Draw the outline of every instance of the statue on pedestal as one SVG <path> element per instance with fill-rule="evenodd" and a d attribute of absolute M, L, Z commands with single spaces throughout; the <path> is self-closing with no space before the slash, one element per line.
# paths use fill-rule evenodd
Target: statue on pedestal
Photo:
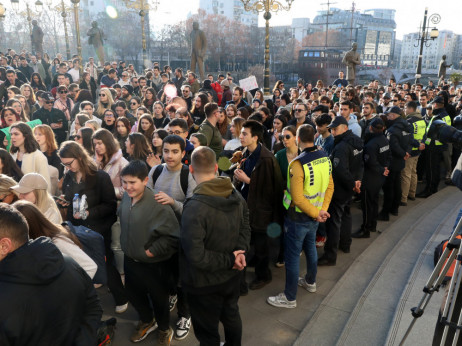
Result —
<path fill-rule="evenodd" d="M 343 58 L 343 62 L 346 66 L 346 78 L 349 84 L 354 85 L 355 81 L 356 71 L 356 66 L 361 64 L 360 58 L 360 54 L 357 51 L 357 44 L 358 43 L 354 42 L 350 51 L 346 52 Z"/>
<path fill-rule="evenodd" d="M 446 69 L 452 66 L 452 64 L 447 64 L 446 61 L 446 55 L 444 55 L 443 54 L 442 59 L 440 62 L 438 74 L 439 80 L 438 84 L 439 84 L 445 80 L 446 76 Z"/>
<path fill-rule="evenodd" d="M 204 79 L 204 60 L 207 48 L 207 41 L 205 35 L 203 31 L 199 29 L 199 23 L 194 21 L 193 25 L 193 29 L 190 34 L 191 50 L 191 71 L 194 72 L 196 71 L 196 61 L 199 68 L 200 78 L 202 82 Z"/>
<path fill-rule="evenodd" d="M 92 45 L 95 49 L 97 56 L 101 66 L 104 66 L 104 50 L 103 45 L 106 38 L 106 37 L 102 29 L 98 28 L 98 24 L 95 20 L 92 23 L 92 28 L 87 32 L 87 36 L 89 36 L 88 43 Z"/>
<path fill-rule="evenodd" d="M 32 24 L 33 28 L 32 29 L 31 39 L 32 45 L 32 51 L 33 55 L 38 53 L 43 54 L 43 39 L 44 35 L 42 30 L 38 25 L 37 21 L 33 19 Z"/>

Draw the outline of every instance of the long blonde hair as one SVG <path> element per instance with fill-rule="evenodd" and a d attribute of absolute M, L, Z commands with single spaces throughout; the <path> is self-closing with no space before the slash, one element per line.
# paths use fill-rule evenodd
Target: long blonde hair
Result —
<path fill-rule="evenodd" d="M 98 103 L 97 108 L 95 112 L 99 117 L 102 117 L 103 116 L 106 109 L 111 109 L 111 108 L 114 103 L 114 101 L 111 92 L 108 88 L 102 88 L 100 91 L 100 93 L 104 93 L 107 97 L 108 101 L 107 107 L 104 107 L 102 103 L 101 104 L 101 99 L 98 100 Z"/>

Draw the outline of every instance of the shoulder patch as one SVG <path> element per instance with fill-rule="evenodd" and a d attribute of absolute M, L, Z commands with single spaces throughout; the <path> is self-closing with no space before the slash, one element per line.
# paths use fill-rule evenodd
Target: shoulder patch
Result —
<path fill-rule="evenodd" d="M 334 158 L 333 163 L 334 167 L 337 167 L 340 162 L 340 159 L 338 158 Z"/>

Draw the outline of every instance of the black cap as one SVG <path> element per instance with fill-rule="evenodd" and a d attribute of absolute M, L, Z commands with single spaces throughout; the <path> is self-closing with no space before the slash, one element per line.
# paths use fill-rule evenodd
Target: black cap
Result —
<path fill-rule="evenodd" d="M 122 88 L 127 90 L 129 94 L 133 94 L 134 90 L 133 86 L 126 84 L 128 85 L 124 85 Z"/>
<path fill-rule="evenodd" d="M 396 106 L 394 106 L 392 107 L 384 113 L 386 114 L 393 113 L 397 114 L 401 114 L 402 112 L 400 108 Z"/>
<path fill-rule="evenodd" d="M 55 99 L 51 93 L 47 92 L 48 93 L 44 93 L 42 96 L 42 97 L 44 100 L 45 101 L 55 101 Z"/>
<path fill-rule="evenodd" d="M 326 127 L 329 128 L 335 128 L 340 125 L 344 125 L 348 126 L 348 121 L 342 116 L 336 116 L 332 122 Z"/>
<path fill-rule="evenodd" d="M 376 129 L 381 130 L 384 128 L 384 124 L 383 120 L 379 117 L 375 117 L 370 123 L 370 126 Z"/>
<path fill-rule="evenodd" d="M 438 97 L 435 97 L 431 103 L 432 104 L 436 104 L 436 103 L 440 104 L 444 104 L 444 98 L 440 96 L 436 96 Z"/>
<path fill-rule="evenodd" d="M 384 93 L 383 98 L 386 99 L 391 99 L 391 97 L 389 93 Z"/>

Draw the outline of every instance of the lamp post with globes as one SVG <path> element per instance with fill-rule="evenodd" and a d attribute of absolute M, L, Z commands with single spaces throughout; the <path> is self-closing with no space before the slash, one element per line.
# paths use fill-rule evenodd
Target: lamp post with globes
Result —
<path fill-rule="evenodd" d="M 33 50 L 34 46 L 32 36 L 32 23 L 31 25 L 32 19 L 31 14 L 31 10 L 29 6 L 29 1 L 26 1 L 26 13 L 27 17 L 26 18 L 28 22 L 31 41 L 31 50 Z M 38 14 L 42 13 L 43 5 L 42 1 L 38 0 L 36 0 L 35 3 L 35 9 Z M 11 0 L 11 4 L 15 12 L 17 13 L 19 12 L 20 0 Z"/>
<path fill-rule="evenodd" d="M 433 41 L 438 37 L 439 33 L 438 29 L 434 26 L 431 30 L 430 33 L 428 32 L 429 28 L 429 21 L 435 25 L 439 23 L 441 19 L 440 15 L 435 13 L 431 15 L 427 18 L 428 12 L 428 8 L 429 7 L 425 8 L 424 19 L 421 27 L 421 31 L 417 39 L 418 43 L 414 46 L 417 47 L 420 45 L 420 52 L 419 52 L 417 68 L 415 78 L 415 84 L 420 83 L 421 74 L 422 72 L 422 68 L 423 50 L 424 46 L 429 47 L 431 43 L 427 41 Z"/>
<path fill-rule="evenodd" d="M 289 11 L 294 0 L 285 0 L 287 4 L 285 6 L 281 1 L 275 0 L 258 0 L 254 1 L 248 0 L 240 0 L 243 4 L 246 11 L 255 11 L 259 13 L 264 12 L 263 17 L 266 23 L 265 30 L 265 45 L 264 60 L 265 64 L 264 75 L 264 92 L 265 96 L 269 96 L 270 92 L 269 82 L 270 80 L 270 66 L 269 62 L 270 58 L 269 30 L 269 21 L 271 18 L 271 12 L 277 13 L 282 10 Z"/>
<path fill-rule="evenodd" d="M 71 0 L 74 6 L 73 8 L 74 10 L 74 18 L 76 34 L 77 50 L 78 55 L 80 64 L 79 63 L 80 69 L 80 74 L 82 74 L 83 63 L 82 56 L 82 50 L 80 36 L 79 15 L 79 6 L 80 0 Z"/>
<path fill-rule="evenodd" d="M 67 60 L 70 60 L 71 56 L 70 51 L 69 37 L 68 33 L 66 17 L 67 17 L 67 10 L 65 7 L 64 1 L 62 0 L 61 1 L 61 16 L 63 19 L 64 30 L 65 38 L 66 50 L 66 54 Z"/>

